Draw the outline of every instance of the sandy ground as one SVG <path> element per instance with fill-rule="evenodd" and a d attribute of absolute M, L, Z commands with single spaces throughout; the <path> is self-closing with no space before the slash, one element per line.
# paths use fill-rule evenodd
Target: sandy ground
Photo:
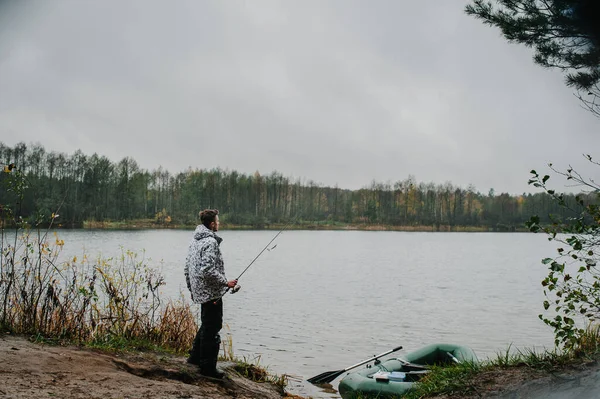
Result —
<path fill-rule="evenodd" d="M 110 355 L 97 351 L 70 346 L 52 346 L 32 343 L 24 338 L 7 335 L 0 335 L 0 398 L 20 399 L 31 398 L 43 398 L 128 399 L 157 398 L 171 399 L 196 398 L 220 399 L 225 398 L 252 398 L 279 399 L 286 395 L 271 384 L 253 382 L 239 375 L 231 369 L 232 364 L 219 364 L 219 368 L 224 368 L 229 376 L 223 381 L 205 378 L 198 374 L 195 366 L 188 365 L 183 357 L 158 356 L 146 353 L 137 355 Z"/>

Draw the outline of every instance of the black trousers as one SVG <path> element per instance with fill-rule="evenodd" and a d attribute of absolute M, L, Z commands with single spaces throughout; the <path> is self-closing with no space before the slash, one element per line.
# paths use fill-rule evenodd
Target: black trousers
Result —
<path fill-rule="evenodd" d="M 202 372 L 215 372 L 221 340 L 219 333 L 222 328 L 223 312 L 223 303 L 221 298 L 217 300 L 206 302 L 201 305 L 201 325 L 195 337 L 188 362 L 198 365 Z"/>

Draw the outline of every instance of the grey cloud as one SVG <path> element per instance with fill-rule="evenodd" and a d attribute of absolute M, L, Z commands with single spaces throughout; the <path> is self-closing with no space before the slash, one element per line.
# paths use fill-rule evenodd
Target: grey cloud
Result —
<path fill-rule="evenodd" d="M 98 152 L 116 161 L 130 155 L 144 168 L 163 166 L 175 173 L 189 167 L 223 167 L 247 173 L 279 171 L 286 175 L 354 189 L 375 181 L 398 181 L 414 174 L 418 181 L 475 185 L 480 191 L 527 192 L 528 171 L 552 161 L 558 164 L 576 163 L 587 149 L 598 148 L 597 119 L 581 109 L 557 71 L 545 71 L 532 63 L 530 50 L 506 43 L 499 33 L 462 13 L 464 2 L 442 0 L 412 3 L 393 1 L 258 1 L 234 2 L 212 1 L 41 1 L 0 3 L 0 140 L 12 145 L 18 141 L 41 142 L 47 149 L 68 152 L 80 149 L 86 153 Z"/>

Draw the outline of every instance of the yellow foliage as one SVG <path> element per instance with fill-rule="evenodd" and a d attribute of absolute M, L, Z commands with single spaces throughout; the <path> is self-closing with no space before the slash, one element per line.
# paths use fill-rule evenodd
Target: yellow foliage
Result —
<path fill-rule="evenodd" d="M 155 216 L 155 222 L 161 224 L 167 224 L 171 222 L 171 218 L 168 214 L 165 208 L 162 209 L 162 210 L 158 212 Z"/>

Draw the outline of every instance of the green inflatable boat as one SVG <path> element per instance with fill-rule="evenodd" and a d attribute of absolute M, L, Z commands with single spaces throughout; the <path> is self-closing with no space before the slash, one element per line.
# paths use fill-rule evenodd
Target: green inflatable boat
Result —
<path fill-rule="evenodd" d="M 475 353 L 468 347 L 450 344 L 432 344 L 410 353 L 401 358 L 393 358 L 382 362 L 378 362 L 358 371 L 349 373 L 340 381 L 338 390 L 343 399 L 350 399 L 358 396 L 365 397 L 389 398 L 400 397 L 409 390 L 428 372 L 428 368 L 433 365 L 445 365 L 467 361 L 477 361 Z"/>

